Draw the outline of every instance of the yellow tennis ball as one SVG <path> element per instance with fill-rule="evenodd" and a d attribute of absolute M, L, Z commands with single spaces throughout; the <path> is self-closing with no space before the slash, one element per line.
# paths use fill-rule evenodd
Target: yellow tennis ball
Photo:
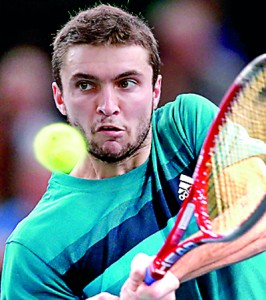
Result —
<path fill-rule="evenodd" d="M 85 140 L 80 131 L 73 127 L 65 123 L 60 122 L 48 125 L 42 128 L 35 136 L 33 144 L 33 148 L 36 159 L 40 164 L 46 168 L 51 171 L 55 171 L 65 173 L 70 173 L 74 167 L 80 160 L 84 158 L 87 152 L 87 148 Z"/>

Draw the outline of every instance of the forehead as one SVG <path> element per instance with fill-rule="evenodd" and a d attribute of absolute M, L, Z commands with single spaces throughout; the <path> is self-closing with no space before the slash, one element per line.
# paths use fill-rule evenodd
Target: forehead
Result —
<path fill-rule="evenodd" d="M 152 68 L 149 62 L 149 53 L 145 48 L 136 45 L 128 46 L 104 46 L 106 45 L 96 46 L 83 44 L 73 46 L 67 51 L 62 68 L 62 75 L 65 73 L 71 74 L 82 73 L 89 73 L 96 76 L 101 77 L 107 76 L 109 74 L 110 76 L 134 70 L 140 73 L 147 74 L 152 74 Z"/>

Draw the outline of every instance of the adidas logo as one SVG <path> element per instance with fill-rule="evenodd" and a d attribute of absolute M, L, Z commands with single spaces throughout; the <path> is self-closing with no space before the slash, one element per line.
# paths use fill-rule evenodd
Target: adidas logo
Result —
<path fill-rule="evenodd" d="M 190 177 L 186 175 L 182 174 L 180 176 L 179 188 L 178 189 L 179 200 L 184 201 L 188 196 L 191 186 L 193 183 L 193 178 Z"/>

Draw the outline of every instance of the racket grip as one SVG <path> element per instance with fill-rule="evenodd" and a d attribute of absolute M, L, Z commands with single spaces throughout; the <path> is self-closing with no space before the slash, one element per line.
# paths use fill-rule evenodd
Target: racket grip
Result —
<path fill-rule="evenodd" d="M 147 285 L 150 285 L 156 281 L 158 281 L 154 278 L 153 278 L 149 267 L 147 267 L 145 276 L 144 281 Z"/>
<path fill-rule="evenodd" d="M 144 281 L 147 285 L 150 285 L 156 281 L 157 281 L 164 277 L 166 270 L 159 270 L 158 268 L 156 269 L 153 261 L 153 263 L 149 265 L 146 269 L 146 271 Z"/>

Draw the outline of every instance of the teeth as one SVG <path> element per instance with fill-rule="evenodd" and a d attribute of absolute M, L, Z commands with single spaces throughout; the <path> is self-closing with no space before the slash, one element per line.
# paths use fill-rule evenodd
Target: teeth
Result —
<path fill-rule="evenodd" d="M 104 130 L 118 130 L 116 128 L 112 127 L 105 127 L 105 126 L 101 128 Z"/>

